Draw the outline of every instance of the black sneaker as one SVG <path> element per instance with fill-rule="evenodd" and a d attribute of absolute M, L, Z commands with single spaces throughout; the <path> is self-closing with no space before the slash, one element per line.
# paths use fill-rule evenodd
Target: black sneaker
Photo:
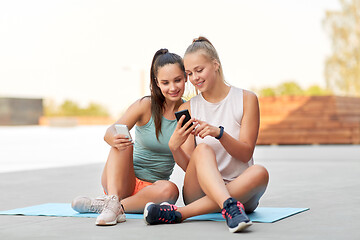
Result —
<path fill-rule="evenodd" d="M 147 203 L 144 209 L 144 219 L 147 224 L 152 225 L 156 224 L 173 223 L 180 223 L 181 221 L 182 216 L 180 212 L 176 211 L 177 207 L 168 203 L 165 202 L 161 204 L 156 204 L 152 202 L 148 202 L 150 203 Z"/>
<path fill-rule="evenodd" d="M 223 207 L 222 214 L 225 219 L 228 226 L 230 232 L 238 232 L 243 230 L 251 225 L 252 225 L 252 223 L 245 213 L 244 207 L 240 202 L 233 198 L 229 198 L 224 202 Z"/>

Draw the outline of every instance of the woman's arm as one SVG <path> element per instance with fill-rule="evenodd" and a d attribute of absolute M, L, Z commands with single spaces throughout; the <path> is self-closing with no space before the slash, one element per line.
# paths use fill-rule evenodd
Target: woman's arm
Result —
<path fill-rule="evenodd" d="M 238 140 L 234 138 L 227 134 L 225 129 L 223 136 L 219 140 L 229 154 L 245 163 L 251 159 L 256 143 L 258 135 L 259 130 L 260 120 L 259 105 L 257 96 L 253 93 L 249 91 L 244 91 L 243 100 L 244 98 L 243 117 L 241 123 L 240 135 Z"/>
<path fill-rule="evenodd" d="M 169 141 L 169 147 L 173 155 L 175 161 L 185 172 L 187 167 L 190 160 L 191 153 L 192 153 L 195 147 L 195 143 L 194 136 L 192 133 L 195 128 L 197 124 L 193 118 L 189 121 L 182 127 L 181 126 L 183 121 L 185 117 L 183 115 L 177 124 L 177 126 Z M 186 102 L 179 107 L 179 111 L 181 110 L 188 109 L 190 113 L 190 106 L 189 102 Z M 193 121 L 193 126 L 188 129 L 187 128 Z"/>
<path fill-rule="evenodd" d="M 147 98 L 143 98 L 138 100 L 130 106 L 119 120 L 118 120 L 108 128 L 105 134 L 104 139 L 109 145 L 113 147 L 117 147 L 118 149 L 132 145 L 132 143 L 122 137 L 122 136 L 116 133 L 115 124 L 123 124 L 128 126 L 129 130 L 131 130 L 135 124 L 140 123 L 138 124 L 143 125 L 142 123 L 145 119 L 147 115 L 151 116 L 150 105 L 150 99 Z"/>

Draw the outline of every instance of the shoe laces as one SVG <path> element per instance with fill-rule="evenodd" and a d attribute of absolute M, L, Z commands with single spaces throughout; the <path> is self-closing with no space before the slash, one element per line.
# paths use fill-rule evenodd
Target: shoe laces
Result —
<path fill-rule="evenodd" d="M 235 205 L 235 203 L 231 204 L 222 210 L 222 214 L 225 219 L 227 217 L 231 219 L 238 215 L 239 215 L 243 214 L 243 210 L 244 208 L 242 204 L 238 201 L 237 201 Z"/>
<path fill-rule="evenodd" d="M 178 208 L 174 205 L 160 205 L 160 207 L 158 215 L 158 221 L 166 223 L 175 223 L 176 217 L 175 212 L 177 209 Z"/>
<path fill-rule="evenodd" d="M 98 197 L 93 200 L 91 204 L 89 209 L 90 209 L 91 212 L 101 213 L 104 207 L 105 197 L 103 196 L 99 197 Z"/>
<path fill-rule="evenodd" d="M 114 212 L 116 214 L 120 213 L 118 212 L 123 212 L 122 210 L 122 206 L 120 202 L 119 201 L 118 197 L 114 196 L 109 196 L 105 201 L 105 206 L 104 204 L 103 212 L 110 211 Z"/>

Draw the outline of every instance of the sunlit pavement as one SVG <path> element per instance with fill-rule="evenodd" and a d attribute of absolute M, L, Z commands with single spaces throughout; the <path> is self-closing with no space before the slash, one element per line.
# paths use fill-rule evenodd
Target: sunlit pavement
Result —
<path fill-rule="evenodd" d="M 55 217 L 0 216 L 0 239 L 170 239 L 283 239 L 360 239 L 360 231 L 358 231 L 360 210 L 359 206 L 360 200 L 360 145 L 308 145 L 304 146 L 257 146 L 254 155 L 255 162 L 264 165 L 270 173 L 270 184 L 260 203 L 262 207 L 309 207 L 310 211 L 304 212 L 272 224 L 256 223 L 245 232 L 238 234 L 229 234 L 225 222 L 186 222 L 182 224 L 170 225 L 148 226 L 141 220 L 130 219 L 125 222 L 112 227 L 97 227 L 94 223 L 95 219 L 85 218 Z M 14 128 L 10 131 L 6 128 L 0 127 L 0 170 L 0 187 L 1 191 L 0 210 L 5 210 L 52 202 L 70 202 L 75 196 L 82 195 L 96 196 L 101 194 L 100 177 L 108 149 L 102 139 L 106 126 L 67 129 L 55 129 L 33 128 L 24 129 Z M 183 174 L 180 169 L 176 168 L 171 178 L 181 189 Z M 178 205 L 183 203 L 179 198 Z M 21 169 L 22 164 L 27 165 Z"/>

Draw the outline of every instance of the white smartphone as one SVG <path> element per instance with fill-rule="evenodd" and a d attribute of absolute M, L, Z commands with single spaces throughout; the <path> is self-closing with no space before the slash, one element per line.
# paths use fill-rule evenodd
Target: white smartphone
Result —
<path fill-rule="evenodd" d="M 117 133 L 120 134 L 127 136 L 128 136 L 129 140 L 132 141 L 132 138 L 128 129 L 127 125 L 119 124 L 115 124 L 115 128 Z"/>

